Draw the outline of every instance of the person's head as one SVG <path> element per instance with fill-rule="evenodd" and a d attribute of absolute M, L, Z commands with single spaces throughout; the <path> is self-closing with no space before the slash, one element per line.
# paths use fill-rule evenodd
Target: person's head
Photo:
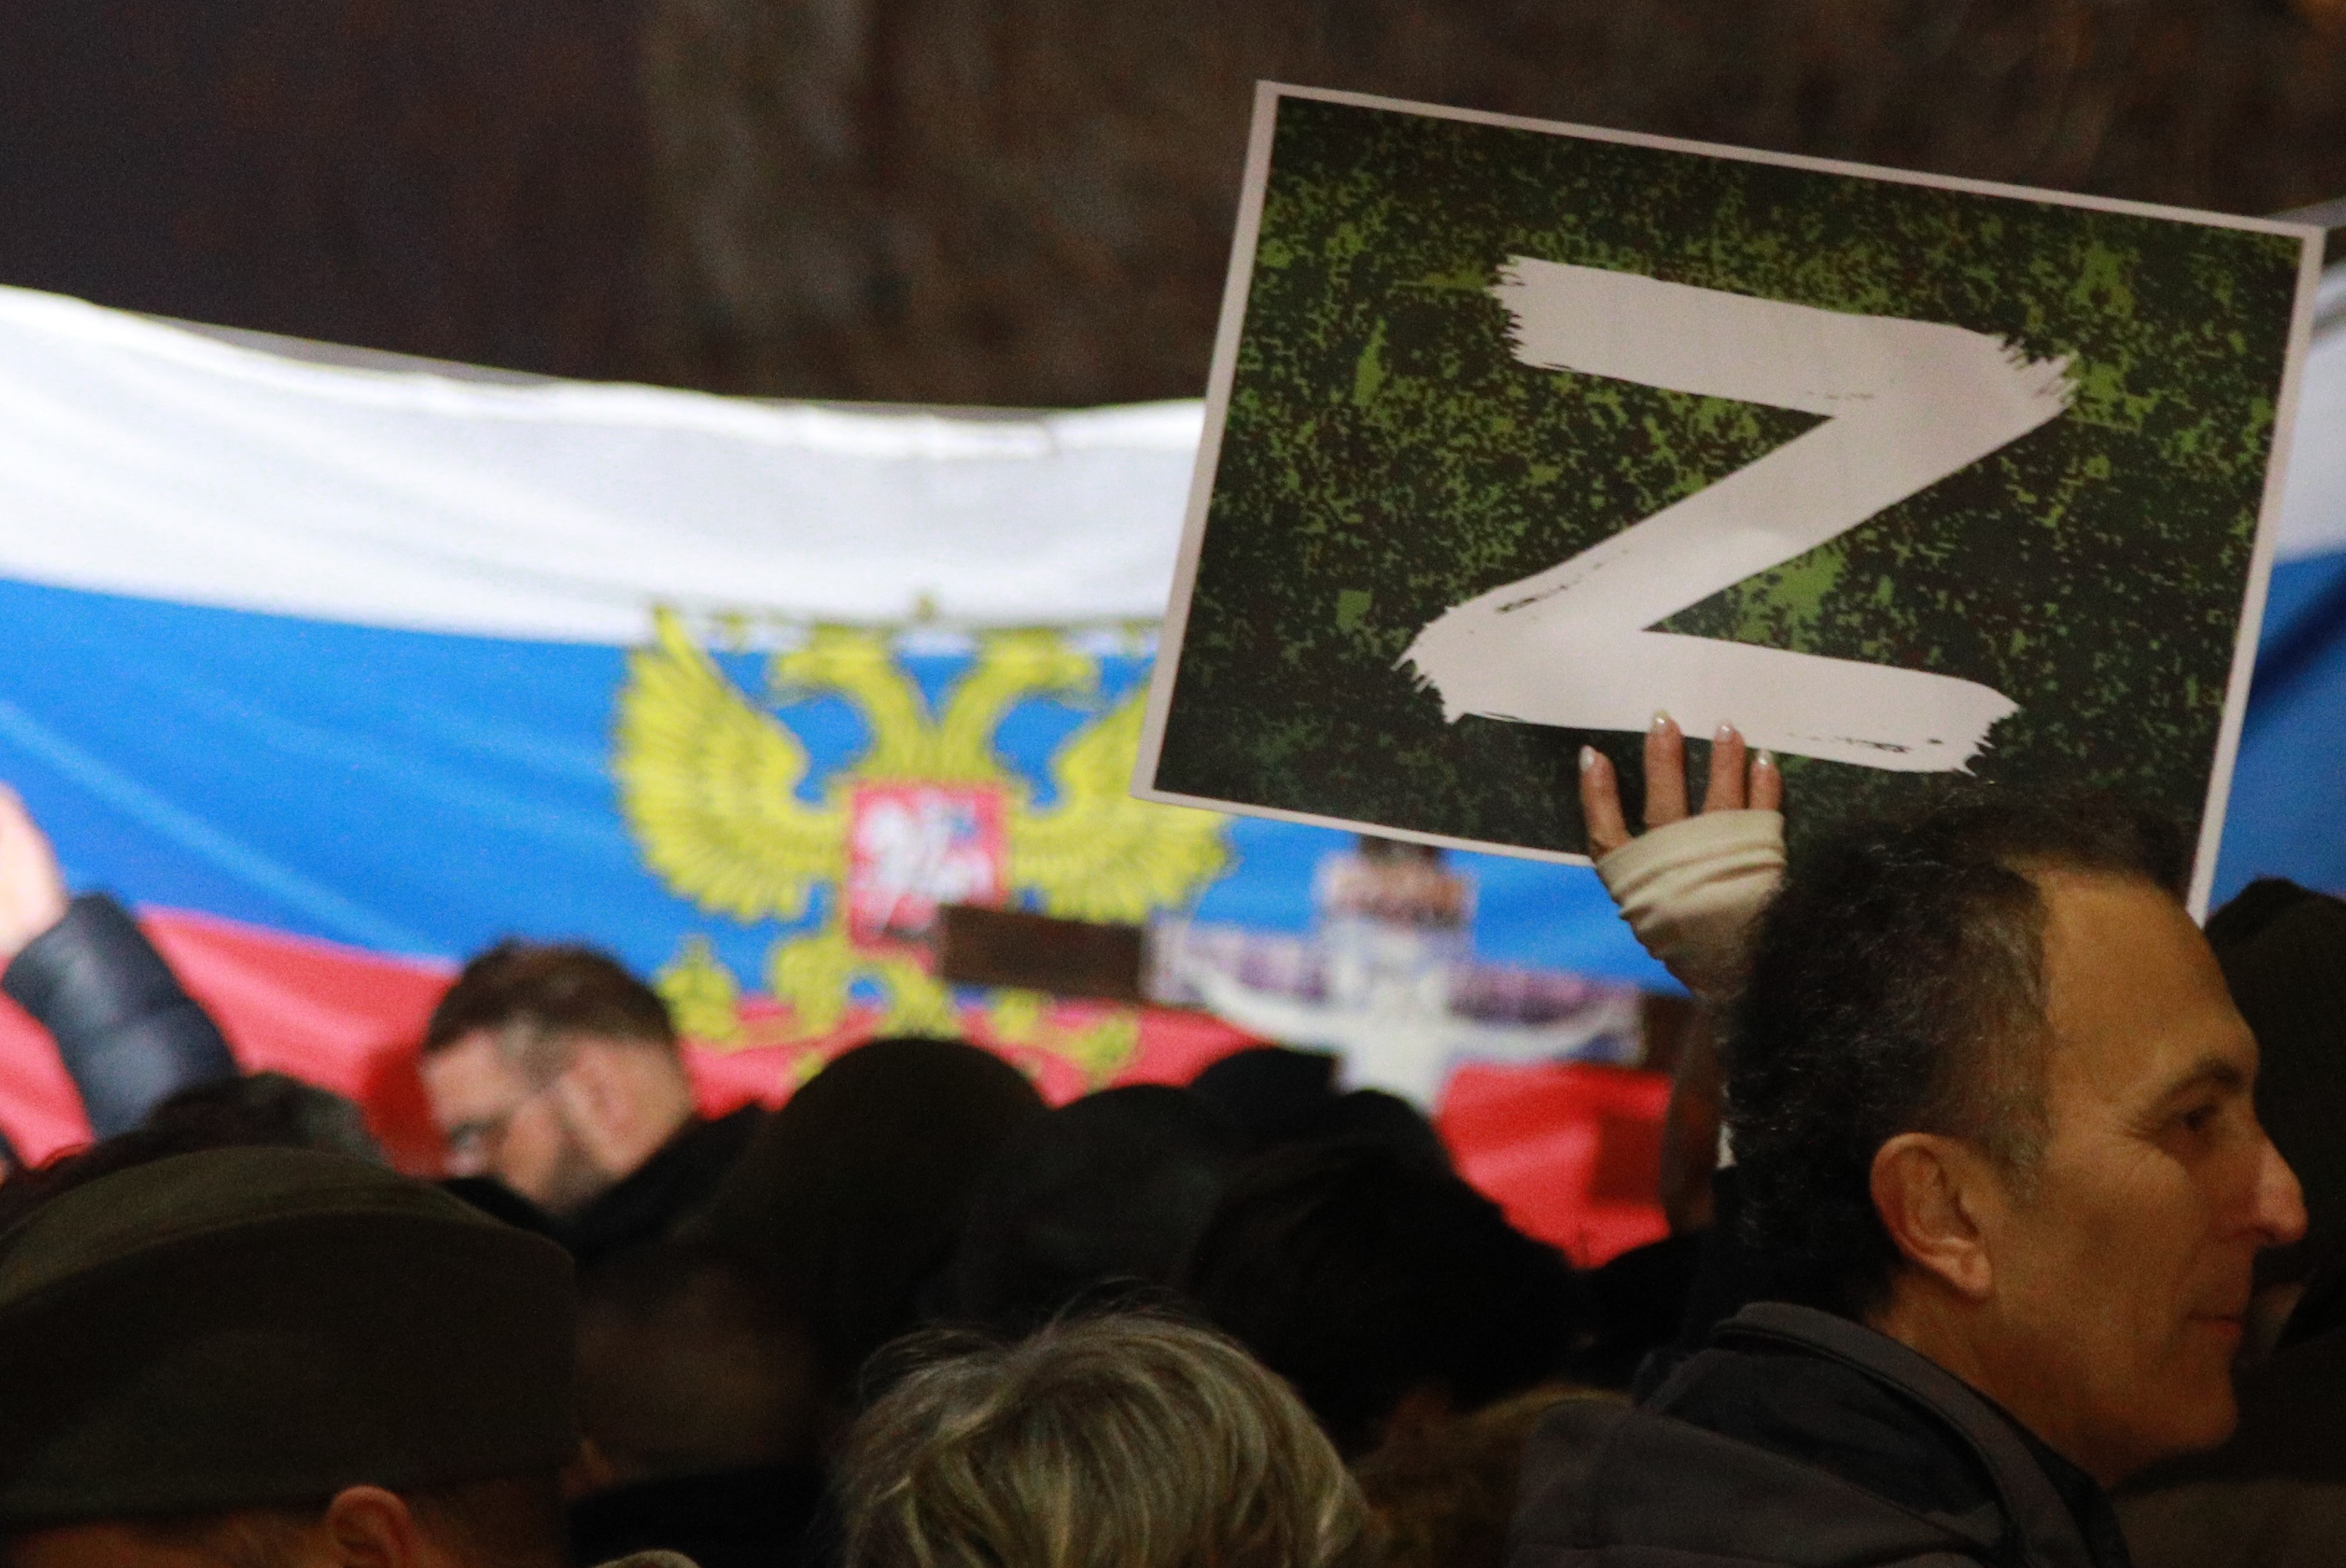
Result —
<path fill-rule="evenodd" d="M 263 1072 L 195 1085 L 166 1099 L 138 1127 L 55 1156 L 42 1165 L 13 1170 L 0 1185 L 0 1234 L 59 1196 L 112 1174 L 178 1155 L 240 1146 L 305 1147 L 352 1156 L 380 1166 L 387 1163 L 356 1105 L 343 1097 L 279 1074 Z"/>
<path fill-rule="evenodd" d="M 85 1522 L 34 1529 L 0 1544 L 0 1564 L 7 1568 L 567 1568 L 563 1492 L 557 1474 L 547 1473 L 394 1492 L 368 1484 L 344 1488 L 325 1500 L 301 1506 L 261 1506 L 171 1516 Z"/>
<path fill-rule="evenodd" d="M 174 1156 L 56 1187 L 0 1242 L 0 1559 L 14 1568 L 372 1563 L 484 1568 L 552 1568 L 563 1559 L 558 1471 L 576 1452 L 570 1262 L 551 1244 L 487 1220 L 436 1189 L 348 1156 L 284 1147 L 239 1147 Z"/>
<path fill-rule="evenodd" d="M 911 1366 L 850 1430 L 837 1473 L 848 1568 L 1350 1568 L 1371 1558 L 1367 1519 L 1355 1483 L 1292 1393 L 1236 1345 L 1207 1330 L 1150 1316 L 1110 1316 L 1056 1324 L 1010 1346 L 952 1336 L 905 1349 Z"/>
<path fill-rule="evenodd" d="M 148 1114 L 143 1127 L 183 1139 L 189 1147 L 262 1145 L 315 1148 L 388 1165 L 388 1157 L 367 1126 L 362 1108 L 348 1097 L 274 1071 L 262 1071 L 193 1085 L 169 1096 Z"/>
<path fill-rule="evenodd" d="M 580 1410 L 583 1431 L 612 1482 L 623 1482 L 806 1461 L 812 1457 L 815 1439 L 811 1359 L 803 1331 L 760 1288 L 753 1273 L 706 1243 L 662 1242 L 618 1253 L 586 1268 L 580 1278 L 579 1347 Z"/>
<path fill-rule="evenodd" d="M 574 1212 L 638 1167 L 690 1118 L 694 1104 L 669 1015 L 658 995 L 610 957 L 587 947 L 505 942 L 470 961 L 436 1008 L 424 1033 L 421 1074 L 434 1118 L 446 1142 L 449 1175 L 495 1178 L 552 1213 Z"/>
<path fill-rule="evenodd" d="M 825 1396 L 839 1401 L 870 1352 L 919 1326 L 951 1255 L 981 1173 L 1009 1135 L 1046 1110 L 1032 1084 L 1006 1060 L 965 1043 L 908 1037 L 869 1042 L 840 1054 L 761 1125 L 714 1196 L 705 1219 L 709 1236 L 756 1268 L 780 1304 L 810 1333 Z"/>
<path fill-rule="evenodd" d="M 2258 1119 L 2301 1185 L 2308 1233 L 2299 1244 L 2266 1253 L 2258 1260 L 2259 1285 L 2243 1364 L 2338 1325 L 2346 1285 L 2346 1144 L 2336 1134 L 2346 1109 L 2346 902 L 2280 879 L 2258 879 L 2209 917 L 2205 929 L 2234 1002 L 2258 1040 L 2260 1064 L 2254 1095 Z"/>
<path fill-rule="evenodd" d="M 1778 1262 L 1797 1295 L 1872 1323 L 1964 1376 L 2089 1472 L 2110 1481 L 2157 1458 L 2221 1441 L 2235 1419 L 2229 1374 L 2259 1248 L 2292 1240 L 2304 1223 L 2296 1183 L 2255 1120 L 2256 1044 L 2178 894 L 2185 865 L 2178 836 L 2154 820 L 2107 802 L 1973 799 L 1904 823 L 1851 828 L 1800 862 L 1762 919 L 1729 1055 L 1728 1103 L 1749 1241 Z"/>
<path fill-rule="evenodd" d="M 1207 1317 L 1290 1382 L 1348 1456 L 1372 1451 L 1397 1424 L 1474 1410 L 1556 1376 L 1582 1329 L 1578 1282 L 1561 1255 L 1515 1230 L 1496 1206 L 1442 1166 L 1376 1145 L 1283 1150 L 1258 1158 L 1237 1176 L 1199 1237 L 1183 1268 L 1181 1286 Z"/>
<path fill-rule="evenodd" d="M 1030 1330 L 1098 1288 L 1120 1285 L 1166 1287 L 1219 1196 L 1240 1152 L 1242 1138 L 1232 1120 L 1210 1103 L 1178 1088 L 1142 1084 L 1110 1089 L 1075 1101 L 1019 1126 L 991 1160 L 977 1186 L 948 1278 L 950 1307 L 956 1317 L 1007 1333 Z"/>
<path fill-rule="evenodd" d="M 1189 1089 L 1230 1116 L 1254 1151 L 1307 1144 L 1375 1142 L 1446 1164 L 1448 1155 L 1431 1122 L 1407 1100 L 1374 1088 L 1342 1091 L 1338 1086 L 1340 1063 L 1331 1054 L 1279 1046 L 1257 1046 L 1233 1053 L 1212 1063 L 1191 1081 Z"/>
<path fill-rule="evenodd" d="M 1614 1399 L 1552 1384 L 1518 1395 L 1454 1422 L 1420 1428 L 1389 1443 L 1353 1467 L 1368 1507 L 1381 1530 L 1382 1568 L 1502 1568 L 1526 1447 L 1535 1429 L 1555 1406 L 1567 1399 Z"/>
<path fill-rule="evenodd" d="M 2234 1002 L 2258 1039 L 2260 1059 L 2256 1102 L 2259 1120 L 2302 1184 L 2310 1230 L 2327 1237 L 2346 1234 L 2346 1142 L 2336 1135 L 2346 1115 L 2346 902 L 2279 879 L 2256 881 L 2208 919 L 2206 932 Z"/>

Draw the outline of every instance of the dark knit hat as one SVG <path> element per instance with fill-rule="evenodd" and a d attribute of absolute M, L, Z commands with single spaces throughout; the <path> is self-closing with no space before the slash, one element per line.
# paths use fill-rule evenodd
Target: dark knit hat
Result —
<path fill-rule="evenodd" d="M 486 1219 L 437 1189 L 349 1156 L 284 1147 L 233 1147 L 178 1156 L 114 1174 L 59 1195 L 0 1239 L 0 1527 L 321 1501 L 353 1483 L 403 1489 L 554 1469 L 574 1453 L 574 1293 L 568 1257 L 551 1243 Z"/>
<path fill-rule="evenodd" d="M 2258 1039 L 2261 1059 L 2255 1096 L 2257 1112 L 2272 1141 L 2302 1185 L 2311 1232 L 2317 1236 L 2346 1231 L 2346 902 L 2279 879 L 2259 879 L 2209 918 L 2206 930 L 2236 1004 Z"/>

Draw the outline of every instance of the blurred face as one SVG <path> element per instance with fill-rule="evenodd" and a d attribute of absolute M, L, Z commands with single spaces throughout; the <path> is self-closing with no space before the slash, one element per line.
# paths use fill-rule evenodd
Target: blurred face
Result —
<path fill-rule="evenodd" d="M 591 1157 L 556 1090 L 559 1078 L 536 1079 L 512 1060 L 494 1031 L 468 1033 L 423 1060 L 420 1070 L 434 1119 L 445 1141 L 449 1176 L 493 1177 L 553 1214 L 578 1208 L 609 1184 L 609 1178 Z"/>
<path fill-rule="evenodd" d="M 2141 882 L 2055 872 L 2039 878 L 2047 901 L 2046 972 L 2052 1044 L 2047 1067 L 2048 1143 L 2034 1176 L 1989 1204 L 1983 1229 L 1994 1284 L 1981 1329 L 1981 1383 L 2045 1441 L 2108 1484 L 2157 1459 L 2220 1443 L 2236 1421 L 2229 1372 L 2251 1294 L 2251 1263 L 2258 1249 L 2296 1239 L 2305 1227 L 2299 1186 L 2256 1121 L 2250 1099 L 2258 1052 L 2206 943 L 2178 904 Z"/>

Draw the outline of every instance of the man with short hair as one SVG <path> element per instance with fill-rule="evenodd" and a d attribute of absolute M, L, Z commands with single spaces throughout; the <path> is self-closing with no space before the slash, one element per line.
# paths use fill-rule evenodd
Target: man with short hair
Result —
<path fill-rule="evenodd" d="M 2305 1226 L 2299 1187 L 2254 1117 L 2255 1043 L 2179 900 L 2179 840 L 2145 819 L 2106 805 L 2050 805 L 2004 799 L 1961 804 L 1901 827 L 1850 830 L 1795 869 L 1761 921 L 1729 1051 L 1728 1097 L 1747 1242 L 1769 1257 L 1783 1299 L 1745 1308 L 1637 1410 L 1566 1407 L 1533 1445 L 1510 1559 L 1515 1568 L 1659 1559 L 1680 1563 L 2024 1563 L 2116 1568 L 2127 1554 L 2103 1490 L 2155 1460 L 2220 1442 L 2236 1420 L 2229 1373 L 2259 1249 L 2292 1241 Z"/>
<path fill-rule="evenodd" d="M 669 1014 L 658 995 L 609 956 L 586 946 L 505 942 L 473 958 L 436 1007 L 423 1039 L 421 1072 L 434 1116 L 447 1141 L 449 1171 L 467 1196 L 484 1196 L 476 1182 L 494 1181 L 543 1213 L 529 1217 L 491 1194 L 485 1206 L 533 1224 L 569 1246 L 583 1262 L 663 1237 L 706 1201 L 744 1148 L 762 1113 L 748 1107 L 714 1121 L 699 1117 Z"/>
<path fill-rule="evenodd" d="M 558 1472 L 576 1452 L 571 1263 L 556 1246 L 484 1217 L 448 1195 L 363 1161 L 301 1148 L 240 1147 L 173 1156 L 63 1188 L 0 1239 L 0 1553 L 8 1568 L 182 1568 L 209 1563 L 442 1568 L 558 1568 L 566 1559 Z"/>

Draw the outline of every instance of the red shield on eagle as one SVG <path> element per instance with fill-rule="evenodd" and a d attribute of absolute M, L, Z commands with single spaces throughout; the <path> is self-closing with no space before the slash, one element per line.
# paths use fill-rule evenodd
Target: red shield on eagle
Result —
<path fill-rule="evenodd" d="M 998 904 L 1006 893 L 1006 838 L 1002 794 L 994 787 L 889 782 L 856 786 L 851 793 L 846 897 L 851 940 L 862 946 L 915 942 L 927 933 L 942 903 Z"/>

